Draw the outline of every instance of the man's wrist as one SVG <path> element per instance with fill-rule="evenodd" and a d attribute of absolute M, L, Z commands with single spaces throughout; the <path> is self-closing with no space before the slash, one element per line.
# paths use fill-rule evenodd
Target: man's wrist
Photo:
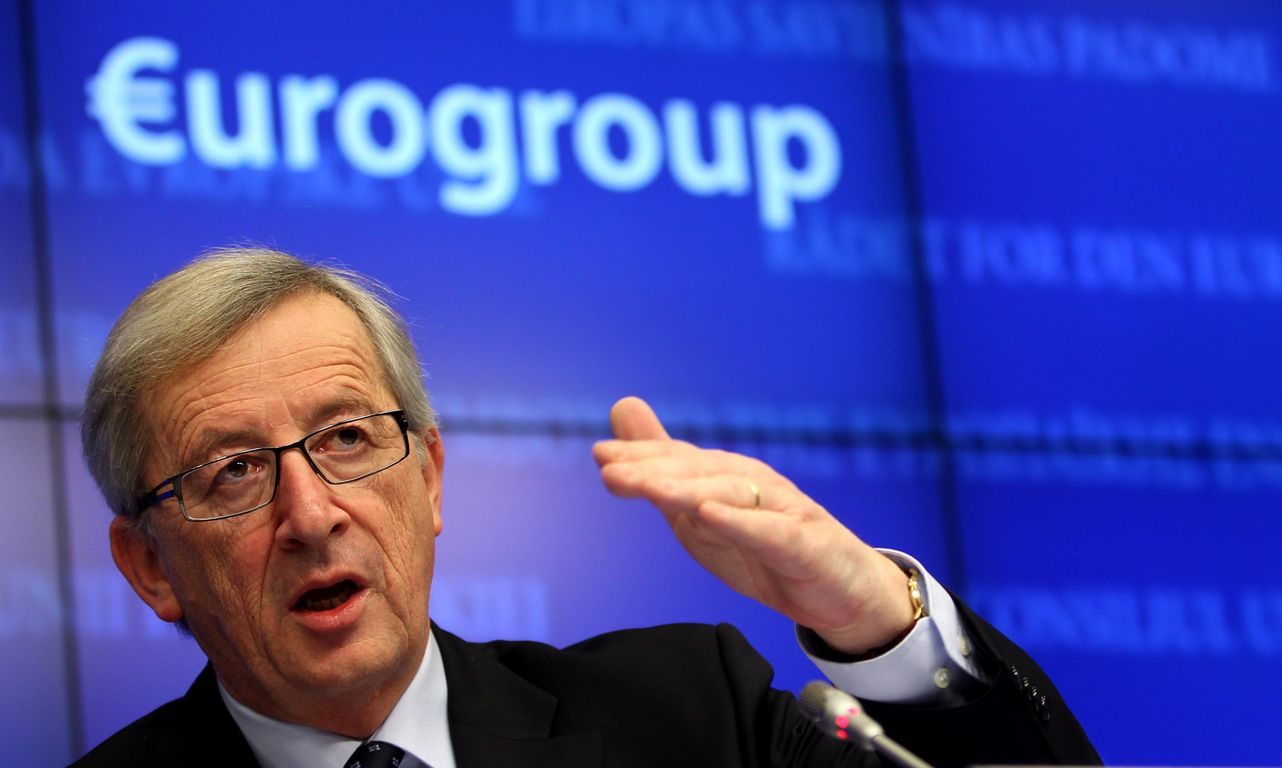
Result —
<path fill-rule="evenodd" d="M 986 677 L 978 659 L 979 654 L 961 620 L 951 596 L 915 559 L 894 550 L 879 550 L 900 568 L 918 568 L 920 589 L 925 615 L 913 624 L 908 634 L 888 648 L 878 648 L 879 653 L 852 655 L 831 647 L 814 631 L 797 626 L 798 641 L 823 674 L 838 687 L 866 700 L 902 704 L 942 706 L 964 703 L 983 689 Z"/>
<path fill-rule="evenodd" d="M 827 647 L 837 654 L 860 660 L 874 657 L 902 641 L 914 628 L 918 620 L 925 615 L 925 606 L 919 582 L 921 568 L 913 566 L 903 567 L 880 551 L 875 572 L 870 575 L 874 586 L 864 587 L 862 591 L 871 596 L 856 622 L 841 628 L 815 628 L 815 633 Z"/>
<path fill-rule="evenodd" d="M 808 629 L 804 630 L 814 636 L 806 644 L 807 648 L 814 647 L 818 656 L 827 660 L 845 663 L 852 663 L 869 660 L 887 652 L 903 641 L 915 628 L 919 620 L 925 617 L 926 613 L 920 585 L 920 572 L 916 567 L 903 568 L 906 579 L 906 592 L 912 612 L 910 624 L 891 640 L 876 647 L 858 652 L 849 652 L 841 650 L 828 640 L 823 633 Z"/>

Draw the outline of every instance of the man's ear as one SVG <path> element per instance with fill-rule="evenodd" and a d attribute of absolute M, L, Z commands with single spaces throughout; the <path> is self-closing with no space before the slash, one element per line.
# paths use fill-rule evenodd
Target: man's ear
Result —
<path fill-rule="evenodd" d="M 140 597 L 161 620 L 172 623 L 180 620 L 184 615 L 169 581 L 161 566 L 154 539 L 141 530 L 136 524 L 117 515 L 112 521 L 109 532 L 112 555 L 117 567 Z"/>
<path fill-rule="evenodd" d="M 426 448 L 427 454 L 422 464 L 423 475 L 428 489 L 432 510 L 435 534 L 439 536 L 443 528 L 443 521 L 441 513 L 442 499 L 442 484 L 444 461 L 444 448 L 438 428 L 434 427 L 423 435 L 423 441 Z"/>

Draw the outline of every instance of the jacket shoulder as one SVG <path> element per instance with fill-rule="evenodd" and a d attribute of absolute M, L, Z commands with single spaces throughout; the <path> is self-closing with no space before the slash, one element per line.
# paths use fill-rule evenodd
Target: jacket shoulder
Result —
<path fill-rule="evenodd" d="M 749 644 L 736 627 L 726 624 L 669 624 L 654 627 L 613 631 L 561 648 L 539 643 L 499 641 L 476 646 L 503 665 L 542 687 L 554 690 L 582 681 L 585 694 L 609 689 L 610 684 L 617 686 L 611 694 L 657 688 L 656 693 L 679 687 L 691 691 L 728 687 L 726 682 L 751 678 L 756 686 L 767 687 L 773 675 L 771 667 Z"/>
<path fill-rule="evenodd" d="M 529 642 L 464 643 L 452 637 L 441 644 L 449 684 L 452 732 L 457 738 L 464 723 L 471 732 L 504 717 L 506 703 L 522 696 L 543 704 L 548 735 L 554 738 L 591 734 L 616 765 L 731 765 L 745 767 L 768 765 L 861 765 L 863 758 L 824 738 L 804 716 L 792 695 L 770 688 L 773 671 L 767 662 L 729 625 L 676 624 L 606 633 L 564 648 Z"/>
<path fill-rule="evenodd" d="M 179 699 L 167 703 L 118 731 L 73 764 L 74 768 L 97 768 L 101 766 L 147 765 L 154 764 L 157 751 L 176 734 L 183 730 L 183 700 Z"/>
<path fill-rule="evenodd" d="M 222 768 L 257 768 L 257 762 L 222 701 L 212 669 L 207 665 L 185 695 L 161 706 L 121 729 L 74 763 L 72 768 L 109 768 L 115 766 L 140 768 L 181 765 L 194 767 L 215 766 Z"/>

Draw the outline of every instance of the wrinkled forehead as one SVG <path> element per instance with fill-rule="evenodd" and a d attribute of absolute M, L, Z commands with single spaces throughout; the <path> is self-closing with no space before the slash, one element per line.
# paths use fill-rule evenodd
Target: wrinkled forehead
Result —
<path fill-rule="evenodd" d="M 238 329 L 210 355 L 183 368 L 164 380 L 144 405 L 152 443 L 144 469 L 146 482 L 160 473 L 177 471 L 194 460 L 196 444 L 212 430 L 230 434 L 244 432 L 244 441 L 276 439 L 273 433 L 292 428 L 303 429 L 366 408 L 391 408 L 386 378 L 369 333 L 354 311 L 336 297 L 322 293 L 308 293 L 286 299 Z"/>

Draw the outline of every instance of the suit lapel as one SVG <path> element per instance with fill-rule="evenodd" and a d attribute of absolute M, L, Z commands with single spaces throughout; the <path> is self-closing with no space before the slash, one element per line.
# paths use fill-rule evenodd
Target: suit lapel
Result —
<path fill-rule="evenodd" d="M 494 765 L 515 766 L 599 766 L 603 760 L 599 734 L 595 732 L 553 735 L 553 727 L 557 704 L 556 698 L 523 678 L 501 663 L 490 648 L 465 642 L 433 625 L 433 638 L 439 645 L 448 685 L 448 710 L 453 748 L 459 768 Z"/>
<path fill-rule="evenodd" d="M 433 625 L 433 640 L 439 644 L 448 687 L 448 711 L 453 749 L 460 768 L 500 765 L 516 768 L 589 768 L 604 763 L 599 733 L 553 734 L 557 699 L 499 662 L 491 648 L 465 642 Z M 213 670 L 208 664 L 183 698 L 182 723 L 175 733 L 154 748 L 163 765 L 171 757 L 174 765 L 226 768 L 257 768 L 258 763 L 219 695 Z"/>
<path fill-rule="evenodd" d="M 154 746 L 155 765 L 183 765 L 195 768 L 255 768 L 259 766 L 245 738 L 227 710 L 218 691 L 216 679 L 211 665 L 207 664 L 180 702 L 178 727 L 170 732 Z"/>

